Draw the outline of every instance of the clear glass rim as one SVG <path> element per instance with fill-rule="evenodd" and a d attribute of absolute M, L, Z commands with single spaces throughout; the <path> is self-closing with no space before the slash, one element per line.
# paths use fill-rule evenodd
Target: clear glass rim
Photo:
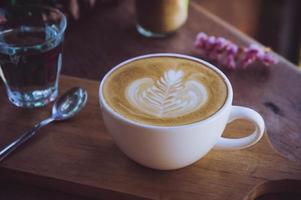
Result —
<path fill-rule="evenodd" d="M 50 42 L 63 35 L 66 29 L 67 25 L 67 19 L 64 13 L 58 9 L 50 6 L 46 6 L 37 4 L 33 4 L 25 5 L 20 4 L 18 5 L 8 6 L 1 9 L 13 8 L 16 7 L 24 8 L 28 10 L 30 10 L 30 8 L 36 8 L 48 10 L 52 12 L 58 13 L 61 18 L 59 31 L 57 36 L 55 37 L 57 38 L 49 38 L 42 43 L 38 45 L 43 45 Z M 37 45 L 21 45 L 9 44 L 5 43 L 0 40 L 0 45 L 3 47 L 14 47 L 21 48 L 25 47 L 28 48 L 36 46 Z"/>

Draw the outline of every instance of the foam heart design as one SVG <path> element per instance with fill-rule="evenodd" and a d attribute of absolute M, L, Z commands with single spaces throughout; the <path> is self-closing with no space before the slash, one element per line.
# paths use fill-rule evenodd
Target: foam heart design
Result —
<path fill-rule="evenodd" d="M 205 88 L 199 81 L 191 79 L 192 80 L 183 80 L 184 72 L 180 70 L 167 70 L 158 80 L 154 80 L 148 77 L 135 80 L 128 86 L 125 92 L 126 97 L 130 104 L 139 110 L 143 113 L 153 116 L 161 118 L 165 118 L 176 117 L 184 115 L 192 112 L 200 108 L 207 100 L 208 96 L 207 92 Z"/>

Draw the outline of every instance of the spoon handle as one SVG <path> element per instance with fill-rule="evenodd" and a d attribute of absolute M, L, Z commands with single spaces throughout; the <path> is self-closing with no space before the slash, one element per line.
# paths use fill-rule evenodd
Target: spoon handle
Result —
<path fill-rule="evenodd" d="M 8 155 L 20 146 L 31 138 L 35 135 L 36 135 L 37 131 L 37 130 L 46 125 L 50 123 L 55 120 L 52 118 L 48 118 L 35 125 L 32 129 L 27 132 L 23 134 L 18 138 L 14 141 L 2 149 L 0 151 L 0 162 L 5 159 Z"/>

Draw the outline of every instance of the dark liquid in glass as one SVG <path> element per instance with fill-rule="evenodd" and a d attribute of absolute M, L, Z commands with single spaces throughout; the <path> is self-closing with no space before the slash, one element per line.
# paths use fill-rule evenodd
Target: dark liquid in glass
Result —
<path fill-rule="evenodd" d="M 31 27 L 23 26 L 17 29 L 11 29 L 1 32 L 0 37 L 2 43 L 0 47 L 0 62 L 1 68 L 0 73 L 8 88 L 8 93 L 12 93 L 12 96 L 15 96 L 21 100 L 27 100 L 25 101 L 36 100 L 46 98 L 53 92 L 58 80 L 58 75 L 61 67 L 62 47 L 62 37 L 58 37 L 58 33 L 53 27 Z"/>

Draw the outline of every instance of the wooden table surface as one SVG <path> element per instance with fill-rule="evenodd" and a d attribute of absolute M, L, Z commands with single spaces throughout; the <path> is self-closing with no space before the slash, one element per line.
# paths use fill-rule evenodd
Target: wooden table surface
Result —
<path fill-rule="evenodd" d="M 264 189 L 260 186 L 264 181 L 270 184 L 273 179 L 300 179 L 298 191 L 301 191 L 301 166 L 282 157 L 274 151 L 265 135 L 260 142 L 251 148 L 237 151 L 210 151 L 208 155 L 192 165 L 179 170 L 165 171 L 153 170 L 137 164 L 126 157 L 116 146 L 104 126 L 99 106 L 98 95 L 99 82 L 64 76 L 61 79 L 60 88 L 62 92 L 77 84 L 87 89 L 89 98 L 86 107 L 74 118 L 65 122 L 52 124 L 43 128 L 37 136 L 9 157 L 0 163 L 0 177 L 5 179 L 28 183 L 66 192 L 80 194 L 91 198 L 110 199 L 199 199 L 222 200 L 225 196 L 232 200 L 239 200 L 247 196 L 254 187 L 260 187 L 252 193 L 256 194 Z M 7 99 L 4 95 L 0 95 L 0 103 L 2 107 L 0 118 L 0 132 L 9 134 L 0 135 L 0 147 L 6 144 L 25 130 L 29 129 L 35 122 L 48 117 L 50 110 L 50 105 L 43 109 L 31 110 L 25 109 L 21 110 L 9 104 Z M 230 124 L 225 131 L 225 135 L 232 137 L 239 135 L 245 135 L 253 131 L 254 127 L 248 122 L 240 120 Z M 0 93 L 5 90 L 2 86 Z"/>
<path fill-rule="evenodd" d="M 98 80 L 112 67 L 116 64 L 126 59 L 131 57 L 148 53 L 163 52 L 174 52 L 197 56 L 197 54 L 193 47 L 193 42 L 196 35 L 199 31 L 203 31 L 207 33 L 228 38 L 242 45 L 247 45 L 255 41 L 241 33 L 221 20 L 206 11 L 195 2 L 191 2 L 189 19 L 183 28 L 176 34 L 168 38 L 155 40 L 144 38 L 138 35 L 135 29 L 135 19 L 132 1 L 123 1 L 119 6 L 102 9 L 74 25 L 69 30 L 66 35 L 64 54 L 64 61 L 63 74 L 75 76 L 83 78 Z M 297 163 L 301 163 L 301 91 L 300 87 L 301 83 L 301 73 L 290 63 L 279 56 L 280 63 L 268 69 L 259 64 L 245 71 L 224 72 L 229 78 L 233 86 L 234 92 L 234 104 L 248 106 L 256 110 L 262 114 L 266 123 L 268 136 L 274 148 L 287 159 Z M 0 195 L 12 197 L 0 190 Z"/>

